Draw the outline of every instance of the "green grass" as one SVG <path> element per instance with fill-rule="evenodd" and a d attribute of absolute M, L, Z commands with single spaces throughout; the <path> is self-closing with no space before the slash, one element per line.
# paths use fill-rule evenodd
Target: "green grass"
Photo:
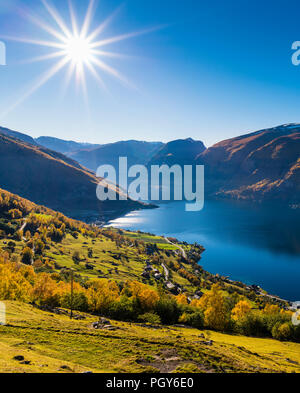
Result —
<path fill-rule="evenodd" d="M 55 262 L 60 268 L 72 268 L 84 278 L 92 279 L 99 278 L 108 278 L 118 281 L 135 280 L 142 281 L 141 275 L 146 265 L 146 261 L 150 257 L 144 254 L 138 254 L 136 248 L 123 245 L 119 248 L 115 242 L 102 235 L 96 239 L 88 238 L 81 235 L 76 239 L 68 233 L 65 238 L 59 243 L 52 242 L 48 243 L 49 248 L 44 251 L 43 257 Z M 166 242 L 164 237 L 144 235 L 139 233 L 127 232 L 124 231 L 123 235 L 129 238 L 143 239 L 147 239 L 153 243 L 157 244 L 158 248 L 163 252 L 176 249 L 176 247 Z M 196 290 L 186 279 L 181 277 L 174 271 L 174 280 L 192 291 Z M 16 245 L 14 256 L 19 257 L 26 244 L 24 241 L 14 241 Z M 80 253 L 81 260 L 79 264 L 75 264 L 72 257 L 75 251 Z M 7 239 L 0 239 L 0 248 L 5 248 Z M 93 256 L 88 258 L 88 250 L 93 249 Z M 86 269 L 86 264 L 93 265 L 93 270 Z M 171 260 L 175 257 L 167 257 L 165 254 L 165 260 Z M 149 282 L 150 287 L 154 284 L 155 279 Z M 162 269 L 159 264 L 157 267 L 163 273 Z"/>
<path fill-rule="evenodd" d="M 147 372 L 151 371 L 172 372 L 300 372 L 300 344 L 279 342 L 274 340 L 250 338 L 192 329 L 165 326 L 155 329 L 137 324 L 112 321 L 119 329 L 114 331 L 95 330 L 91 328 L 92 321 L 97 321 L 97 317 L 85 314 L 86 319 L 82 321 L 72 321 L 66 316 L 60 316 L 39 310 L 23 303 L 7 301 L 7 326 L 0 326 L 0 372 L 12 372 L 16 373 L 31 372 L 47 373 L 52 372 L 82 372 L 86 371 L 99 372 Z M 21 354 L 31 364 L 23 364 L 13 358 Z M 213 339 L 213 346 L 207 346 L 201 342 L 206 339 Z M 198 337 L 204 333 L 205 339 Z"/>

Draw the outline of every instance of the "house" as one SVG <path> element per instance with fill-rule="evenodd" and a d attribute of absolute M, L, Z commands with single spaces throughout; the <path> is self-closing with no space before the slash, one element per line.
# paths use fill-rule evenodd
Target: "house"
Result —
<path fill-rule="evenodd" d="M 169 282 L 168 283 L 167 281 L 166 286 L 168 290 L 172 290 L 176 287 L 175 286 L 173 283 Z"/>

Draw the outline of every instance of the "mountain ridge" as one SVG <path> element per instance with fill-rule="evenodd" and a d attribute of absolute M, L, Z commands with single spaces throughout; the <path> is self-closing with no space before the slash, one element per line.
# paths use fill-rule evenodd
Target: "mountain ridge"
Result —
<path fill-rule="evenodd" d="M 219 142 L 197 156 L 195 163 L 205 165 L 206 175 L 206 186 L 209 194 L 218 196 L 231 197 L 235 199 L 245 199 L 261 201 L 270 199 L 294 202 L 299 201 L 300 195 L 298 167 L 300 147 L 300 125 L 292 124 L 266 129 Z"/>
<path fill-rule="evenodd" d="M 191 138 L 174 140 L 167 143 L 157 142 L 146 142 L 133 140 L 123 141 L 107 144 L 96 145 L 70 141 L 65 141 L 58 138 L 49 138 L 60 143 L 70 144 L 70 149 L 66 156 L 40 146 L 39 148 L 47 154 L 78 168 L 90 168 L 85 170 L 95 172 L 100 165 L 111 165 L 118 169 L 119 157 L 128 157 L 128 166 L 137 164 L 144 165 L 201 165 L 205 165 L 206 197 L 221 197 L 250 200 L 260 202 L 270 200 L 281 201 L 289 203 L 298 203 L 300 199 L 299 178 L 299 145 L 300 123 L 291 123 L 256 131 L 221 141 L 206 149 L 202 141 L 196 141 Z M 44 137 L 37 138 L 36 140 L 24 134 L 0 127 L 1 134 L 20 139 L 27 143 L 33 139 L 35 147 Z M 77 147 L 85 147 L 76 151 Z"/>
<path fill-rule="evenodd" d="M 0 181 L 1 187 L 24 198 L 28 199 L 34 202 L 62 212 L 72 217 L 88 219 L 90 217 L 99 218 L 119 216 L 132 210 L 147 207 L 142 204 L 129 199 L 124 201 L 111 201 L 99 202 L 96 196 L 96 189 L 100 180 L 90 171 L 62 154 L 12 138 L 6 135 L 0 133 L 0 167 L 2 170 L 0 173 Z M 114 189 L 119 196 L 121 192 L 115 185 Z"/>

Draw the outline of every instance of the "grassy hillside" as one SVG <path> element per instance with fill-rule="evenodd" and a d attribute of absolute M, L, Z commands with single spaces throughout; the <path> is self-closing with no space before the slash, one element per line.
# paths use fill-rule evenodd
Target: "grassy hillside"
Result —
<path fill-rule="evenodd" d="M 0 300 L 7 304 L 7 326 L 0 327 L 0 347 L 3 354 L 0 364 L 0 371 L 82 372 L 87 370 L 98 371 L 163 371 L 228 372 L 239 371 L 262 372 L 299 371 L 299 345 L 288 341 L 300 342 L 300 329 L 291 325 L 291 312 L 287 310 L 289 304 L 285 301 L 268 295 L 260 287 L 251 287 L 205 271 L 199 264 L 204 248 L 197 244 L 190 244 L 148 233 L 124 231 L 111 228 L 102 229 L 68 218 L 61 214 L 1 190 L 0 195 Z M 90 327 L 102 315 L 114 321 L 111 326 L 105 326 L 106 322 L 97 329 Z M 74 310 L 76 320 L 69 320 L 70 308 Z M 270 337 L 286 341 L 281 344 Z M 263 337 L 257 339 L 244 336 Z M 24 356 L 17 360 L 14 356 Z"/>
<path fill-rule="evenodd" d="M 29 305 L 7 301 L 7 326 L 0 326 L 0 372 L 31 372 L 48 373 L 66 372 L 70 373 L 91 371 L 96 372 L 241 372 L 300 372 L 300 344 L 278 342 L 274 340 L 251 338 L 172 326 L 151 327 L 133 323 L 111 321 L 116 330 L 108 331 L 91 329 L 92 323 L 98 320 L 95 316 L 84 314 L 85 319 L 76 321 L 63 316 L 41 311 Z M 206 340 L 212 340 L 212 346 L 205 345 Z M 15 360 L 15 356 L 22 356 L 21 360 Z"/>

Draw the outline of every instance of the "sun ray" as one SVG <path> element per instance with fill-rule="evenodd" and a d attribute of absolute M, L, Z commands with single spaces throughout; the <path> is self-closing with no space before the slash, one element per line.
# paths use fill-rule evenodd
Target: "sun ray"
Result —
<path fill-rule="evenodd" d="M 103 46 L 117 42 L 132 38 L 153 32 L 163 28 L 164 27 L 155 27 L 153 28 L 152 28 L 144 30 L 138 32 L 134 32 L 116 36 L 105 39 L 95 42 L 91 43 L 91 47 L 94 48 Z"/>
<path fill-rule="evenodd" d="M 77 36 L 79 35 L 79 33 L 77 21 L 75 13 L 72 2 L 72 0 L 68 0 L 70 16 L 71 17 L 71 21 L 73 32 L 74 35 Z"/>
<path fill-rule="evenodd" d="M 95 1 L 94 0 L 90 0 L 84 22 L 80 33 L 80 37 L 82 37 L 86 38 L 88 30 L 90 26 L 93 15 L 94 5 Z"/>
<path fill-rule="evenodd" d="M 93 76 L 102 88 L 106 90 L 107 92 L 107 88 L 103 80 L 100 76 L 95 68 L 92 63 L 87 63 L 87 66 Z"/>
<path fill-rule="evenodd" d="M 59 13 L 54 7 L 55 6 L 50 6 L 47 0 L 42 0 L 42 2 L 49 13 L 53 18 L 62 31 L 66 36 L 70 38 L 72 35 L 72 34 L 61 17 Z"/>
<path fill-rule="evenodd" d="M 90 29 L 95 9 L 95 2 L 98 0 L 86 0 L 88 4 L 87 10 L 82 25 L 79 27 L 72 1 L 68 0 L 68 5 L 70 17 L 70 26 L 66 24 L 62 17 L 50 0 L 41 0 L 45 8 L 58 27 L 54 27 L 50 24 L 41 19 L 28 8 L 19 8 L 20 12 L 32 22 L 50 35 L 53 40 L 53 36 L 58 41 L 32 39 L 26 37 L 0 36 L 1 39 L 51 48 L 57 49 L 51 53 L 31 58 L 23 61 L 22 63 L 33 63 L 58 58 L 57 62 L 47 71 L 38 78 L 27 92 L 8 109 L 5 113 L 9 112 L 40 88 L 66 65 L 68 65 L 66 76 L 63 83 L 63 90 L 66 90 L 73 76 L 76 82 L 76 86 L 82 88 L 82 95 L 87 105 L 88 97 L 86 73 L 88 70 L 102 89 L 107 90 L 100 71 L 104 72 L 120 81 L 124 86 L 136 89 L 128 79 L 117 70 L 102 60 L 106 57 L 111 58 L 128 58 L 131 56 L 126 56 L 120 53 L 102 50 L 101 47 L 158 30 L 162 28 L 162 26 L 101 39 L 101 34 L 113 19 L 119 11 L 120 7 L 98 26 L 94 31 L 90 32 Z M 99 40 L 95 43 L 96 38 Z"/>
<path fill-rule="evenodd" d="M 136 87 L 131 84 L 122 74 L 115 69 L 96 57 L 92 57 L 91 60 L 91 62 L 98 66 L 101 69 L 112 76 L 113 76 L 116 78 L 121 82 L 128 87 L 136 89 Z"/>
<path fill-rule="evenodd" d="M 112 21 L 123 6 L 122 4 L 121 6 L 116 9 L 110 16 L 93 31 L 87 38 L 88 41 L 91 42 L 102 33 L 105 29 Z"/>
<path fill-rule="evenodd" d="M 99 50 L 95 49 L 93 49 L 92 51 L 91 49 L 91 54 L 96 55 L 102 56 L 106 57 L 123 59 L 128 58 L 132 58 L 132 56 L 130 56 L 114 52 L 104 51 Z"/>
<path fill-rule="evenodd" d="M 63 56 L 65 55 L 65 52 L 63 51 L 59 51 L 47 55 L 34 57 L 35 58 L 28 59 L 21 62 L 23 64 L 28 64 L 32 63 L 45 61 L 51 59 Z"/>
<path fill-rule="evenodd" d="M 22 8 L 23 9 L 19 9 L 19 11 L 23 17 L 24 17 L 31 20 L 34 24 L 50 34 L 54 37 L 61 41 L 65 41 L 66 39 L 66 37 L 62 34 L 60 33 L 50 26 L 45 22 L 39 19 L 37 16 L 33 15 L 31 10 L 29 11 L 28 9 Z"/>
<path fill-rule="evenodd" d="M 84 72 L 81 72 L 80 77 L 80 81 L 83 93 L 84 100 L 88 113 L 90 113 L 89 108 L 89 99 L 88 95 L 86 79 L 85 74 Z"/>
<path fill-rule="evenodd" d="M 32 87 L 20 98 L 0 116 L 1 118 L 5 116 L 28 98 L 37 90 L 46 83 L 55 75 L 67 64 L 68 60 L 64 58 L 59 62 L 55 64 L 52 68 L 42 75 Z"/>
<path fill-rule="evenodd" d="M 4 40 L 12 41 L 29 44 L 41 46 L 50 47 L 61 49 L 65 48 L 65 44 L 61 43 L 54 42 L 50 41 L 36 40 L 28 38 L 22 37 L 18 37 L 2 35 L 1 34 L 0 38 Z"/>
<path fill-rule="evenodd" d="M 72 78 L 75 71 L 76 66 L 75 63 L 69 63 L 69 65 L 67 69 L 66 76 L 64 79 L 61 91 L 61 97 L 64 97 L 68 88 Z"/>

